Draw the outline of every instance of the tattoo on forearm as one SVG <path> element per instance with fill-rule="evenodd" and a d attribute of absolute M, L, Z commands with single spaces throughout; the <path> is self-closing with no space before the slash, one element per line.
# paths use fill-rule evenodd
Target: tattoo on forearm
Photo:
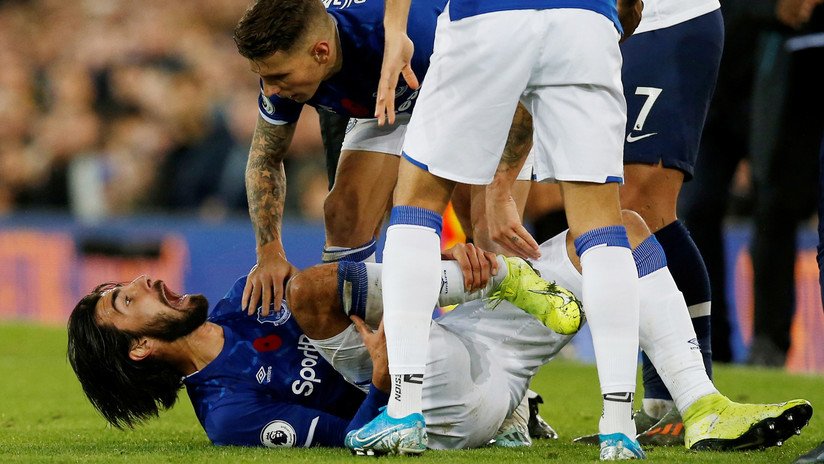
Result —
<path fill-rule="evenodd" d="M 283 163 L 283 158 L 288 148 L 294 133 L 295 124 L 271 125 L 259 117 L 251 145 L 245 176 L 249 212 L 253 225 L 258 247 L 279 239 L 286 192 L 286 178 Z"/>
<path fill-rule="evenodd" d="M 529 112 L 523 106 L 519 104 L 516 110 L 499 166 L 498 170 L 520 169 L 522 165 L 522 160 L 527 156 L 532 145 L 532 118 Z"/>

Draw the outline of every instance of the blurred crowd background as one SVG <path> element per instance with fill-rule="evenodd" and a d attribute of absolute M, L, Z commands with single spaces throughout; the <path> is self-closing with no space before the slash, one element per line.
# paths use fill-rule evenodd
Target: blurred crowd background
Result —
<path fill-rule="evenodd" d="M 54 0 L 0 1 L 0 214 L 26 210 L 70 210 L 74 215 L 88 219 L 153 211 L 185 211 L 209 217 L 246 212 L 243 176 L 249 144 L 257 115 L 258 81 L 243 58 L 238 55 L 230 35 L 249 0 L 141 0 L 83 0 L 72 2 Z M 312 111 L 306 111 L 287 160 L 291 183 L 303 188 L 290 190 L 289 212 L 319 219 L 326 187 L 317 118 Z"/>
<path fill-rule="evenodd" d="M 225 217 L 244 222 L 240 238 L 250 239 L 244 181 L 245 164 L 257 114 L 258 79 L 235 49 L 231 30 L 252 0 L 76 0 L 0 0 L 0 219 L 20 217 L 14 213 L 55 212 L 87 225 L 149 213 L 207 220 L 216 225 Z M 720 361 L 745 360 L 756 365 L 784 366 L 792 339 L 815 370 L 824 371 L 824 345 L 814 342 L 824 329 L 812 240 L 795 240 L 814 229 L 819 149 L 824 116 L 824 5 L 823 0 L 721 0 L 727 37 L 717 87 L 709 112 L 694 181 L 685 185 L 679 210 L 706 260 L 713 291 L 713 357 Z M 317 114 L 306 106 L 285 162 L 288 180 L 286 217 L 321 221 L 327 180 Z M 0 316 L 28 310 L 32 293 L 25 284 L 34 268 L 49 278 L 55 258 L 40 252 L 44 242 L 30 234 L 14 243 L 14 225 L 0 242 L 4 267 L 0 269 Z M 533 188 L 525 218 L 539 241 L 554 235 L 564 224 L 557 187 L 544 184 Z M 187 285 L 200 282 L 186 272 L 197 272 L 201 247 L 206 260 L 214 260 L 215 238 L 185 238 L 192 264 L 182 254 L 173 265 Z M 320 245 L 290 244 L 290 257 L 298 266 L 316 262 Z M 72 282 L 59 287 L 62 308 L 82 286 Z M 735 356 L 730 342 L 740 332 L 749 354 Z M 251 266 L 247 259 L 225 258 L 240 267 L 225 272 L 233 277 Z M 312 233 L 284 229 L 284 241 L 303 239 Z M 90 281 L 96 279 L 101 265 L 95 261 L 87 266 Z M 68 267 L 77 264 L 71 245 L 67 245 Z M 323 243 L 323 229 L 316 227 L 317 242 Z M 242 239 L 226 239 L 237 249 Z M 242 248 L 251 255 L 252 243 Z"/>

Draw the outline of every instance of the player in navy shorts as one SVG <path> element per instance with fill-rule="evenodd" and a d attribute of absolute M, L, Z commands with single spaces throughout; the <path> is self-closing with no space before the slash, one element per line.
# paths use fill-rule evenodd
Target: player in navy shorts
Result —
<path fill-rule="evenodd" d="M 708 374 L 712 376 L 710 317 L 710 285 L 704 261 L 684 224 L 676 218 L 676 203 L 682 183 L 691 180 L 706 115 L 715 86 L 724 40 L 723 23 L 718 0 L 649 0 L 645 2 L 642 20 L 634 35 L 620 46 L 623 57 L 622 75 L 628 115 L 624 148 L 625 182 L 621 189 L 622 207 L 638 211 L 664 249 L 669 267 L 679 288 L 684 294 Z M 639 429 L 678 431 L 674 436 L 640 436 L 641 443 L 682 442 L 684 427 L 674 427 L 681 420 L 674 408 L 670 395 L 646 355 L 643 360 L 644 399 L 642 414 L 636 417 Z M 658 420 L 674 423 L 672 427 L 656 426 Z"/>

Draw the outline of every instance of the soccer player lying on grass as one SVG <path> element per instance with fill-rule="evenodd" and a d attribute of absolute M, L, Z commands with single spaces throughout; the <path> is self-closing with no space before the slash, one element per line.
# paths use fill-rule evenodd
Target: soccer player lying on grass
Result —
<path fill-rule="evenodd" d="M 369 419 L 386 400 L 386 357 L 381 348 L 381 331 L 371 335 L 363 324 L 352 326 L 343 311 L 359 316 L 374 326 L 381 317 L 380 264 L 340 263 L 313 267 L 294 276 L 279 313 L 248 318 L 239 306 L 244 279 L 240 279 L 205 322 L 207 303 L 201 295 L 176 296 L 161 283 L 142 277 L 129 284 L 100 287 L 78 303 L 69 322 L 69 358 L 90 400 L 111 424 L 131 426 L 173 405 L 180 385 L 185 383 L 199 419 L 215 444 L 306 446 L 341 446 L 345 434 Z M 507 415 L 510 430 L 522 430 L 524 417 L 511 414 L 522 401 L 529 376 L 571 338 L 546 329 L 536 319 L 567 333 L 578 327 L 577 301 L 563 290 L 539 280 L 519 259 L 496 260 L 469 247 L 454 252 L 468 272 L 452 261 L 443 263 L 442 305 L 486 297 L 505 298 L 490 311 L 487 302 L 477 299 L 463 303 L 433 324 L 430 360 L 422 386 L 431 448 L 456 448 L 482 445 L 493 436 Z M 699 353 L 690 349 L 691 326 L 667 320 L 680 312 L 683 299 L 666 274 L 645 259 L 643 251 L 649 234 L 639 217 L 628 214 L 631 235 L 644 285 L 667 286 L 671 297 L 654 301 L 644 297 L 642 307 L 660 312 L 642 325 L 641 340 L 668 385 L 685 420 L 688 447 L 725 449 L 770 446 L 785 440 L 807 423 L 812 411 L 807 401 L 799 400 L 779 405 L 736 405 L 719 394 L 705 375 Z M 574 289 L 580 288 L 580 275 L 568 257 L 564 233 L 543 244 L 543 258 L 534 265 Z M 649 340 L 650 324 L 666 325 L 670 330 L 653 341 Z M 344 381 L 343 377 L 358 385 L 373 384 L 367 396 Z M 475 384 L 471 372 L 483 372 L 485 381 Z M 490 267 L 498 271 L 488 284 L 483 284 Z M 509 301 L 528 308 L 534 318 L 515 308 Z M 321 357 L 329 360 L 344 376 L 337 375 Z"/>
<path fill-rule="evenodd" d="M 113 426 L 132 426 L 175 404 L 179 388 L 185 384 L 197 416 L 212 442 L 219 445 L 276 446 L 343 446 L 345 434 L 378 415 L 378 407 L 386 405 L 389 382 L 385 351 L 380 350 L 380 331 L 374 336 L 359 322 L 363 342 L 342 307 L 376 325 L 381 318 L 380 295 L 368 289 L 376 276 L 359 263 L 334 263 L 309 268 L 291 278 L 286 299 L 277 311 L 250 316 L 240 307 L 245 278 L 240 278 L 207 317 L 208 301 L 201 295 L 176 295 L 161 282 L 142 276 L 127 284 L 102 284 L 79 302 L 69 318 L 69 359 L 90 401 Z M 551 342 L 554 333 L 534 318 L 503 300 L 493 312 L 480 301 L 460 306 L 433 324 L 429 367 L 423 387 L 432 448 L 461 448 L 485 445 L 519 405 L 525 408 L 524 394 L 532 374 L 557 351 Z M 521 259 L 506 260 L 465 245 L 450 253 L 459 261 L 444 261 L 443 305 L 497 294 L 517 302 L 520 297 L 540 306 L 547 306 L 549 284 L 538 277 Z M 567 297 L 565 311 L 555 311 L 552 325 L 569 334 L 582 324 L 577 300 Z M 525 434 L 526 414 L 520 414 L 509 432 Z M 331 359 L 339 374 L 323 358 Z M 541 292 L 524 294 L 529 289 Z"/>

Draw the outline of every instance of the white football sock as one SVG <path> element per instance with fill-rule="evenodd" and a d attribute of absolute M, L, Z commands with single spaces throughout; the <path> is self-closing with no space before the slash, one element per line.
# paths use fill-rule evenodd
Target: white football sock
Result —
<path fill-rule="evenodd" d="M 382 273 L 384 312 L 384 327 L 386 335 L 390 374 L 392 379 L 392 388 L 387 408 L 388 415 L 397 418 L 421 412 L 421 384 L 427 361 L 429 328 L 432 318 L 432 312 L 437 302 L 441 283 L 440 238 L 433 228 L 400 223 L 390 226 L 387 232 Z"/>
<path fill-rule="evenodd" d="M 602 246 L 587 248 L 580 257 L 583 273 L 582 291 L 583 303 L 592 336 L 600 385 L 602 394 L 635 393 L 638 352 L 639 296 L 636 266 L 630 249 L 622 246 Z M 605 397 L 604 416 L 600 423 L 600 433 L 605 434 L 619 432 L 635 436 L 631 418 L 632 403 L 609 401 Z"/>
<path fill-rule="evenodd" d="M 322 257 L 322 262 L 327 263 L 341 261 L 345 259 L 349 261 L 362 262 L 375 262 L 376 258 L 376 241 L 373 239 L 362 246 L 356 247 L 327 246 L 323 248 Z"/>
<path fill-rule="evenodd" d="M 604 403 L 602 414 L 599 423 L 599 429 L 601 434 L 612 433 L 621 433 L 630 438 L 635 438 L 636 432 L 634 422 L 632 417 L 633 413 L 633 400 L 634 394 L 630 392 L 603 394 Z"/>
<path fill-rule="evenodd" d="M 667 267 L 658 270 L 639 279 L 641 294 L 640 341 L 641 347 L 651 360 L 671 395 L 678 410 L 682 412 L 696 400 L 708 394 L 717 392 L 706 372 L 696 337 L 683 296 L 677 287 Z"/>
<path fill-rule="evenodd" d="M 643 398 L 642 403 L 643 411 L 649 416 L 656 419 L 660 419 L 674 407 L 674 401 L 656 398 Z"/>
<path fill-rule="evenodd" d="M 509 274 L 503 256 L 497 256 L 499 266 L 497 275 L 492 277 L 486 287 L 470 293 L 465 291 L 463 274 L 457 261 L 441 261 L 441 286 L 438 301 L 438 306 L 444 307 L 484 298 L 490 295 Z M 382 263 L 365 263 L 368 283 L 367 291 L 365 321 L 373 328 L 377 327 L 383 315 L 383 302 Z"/>

